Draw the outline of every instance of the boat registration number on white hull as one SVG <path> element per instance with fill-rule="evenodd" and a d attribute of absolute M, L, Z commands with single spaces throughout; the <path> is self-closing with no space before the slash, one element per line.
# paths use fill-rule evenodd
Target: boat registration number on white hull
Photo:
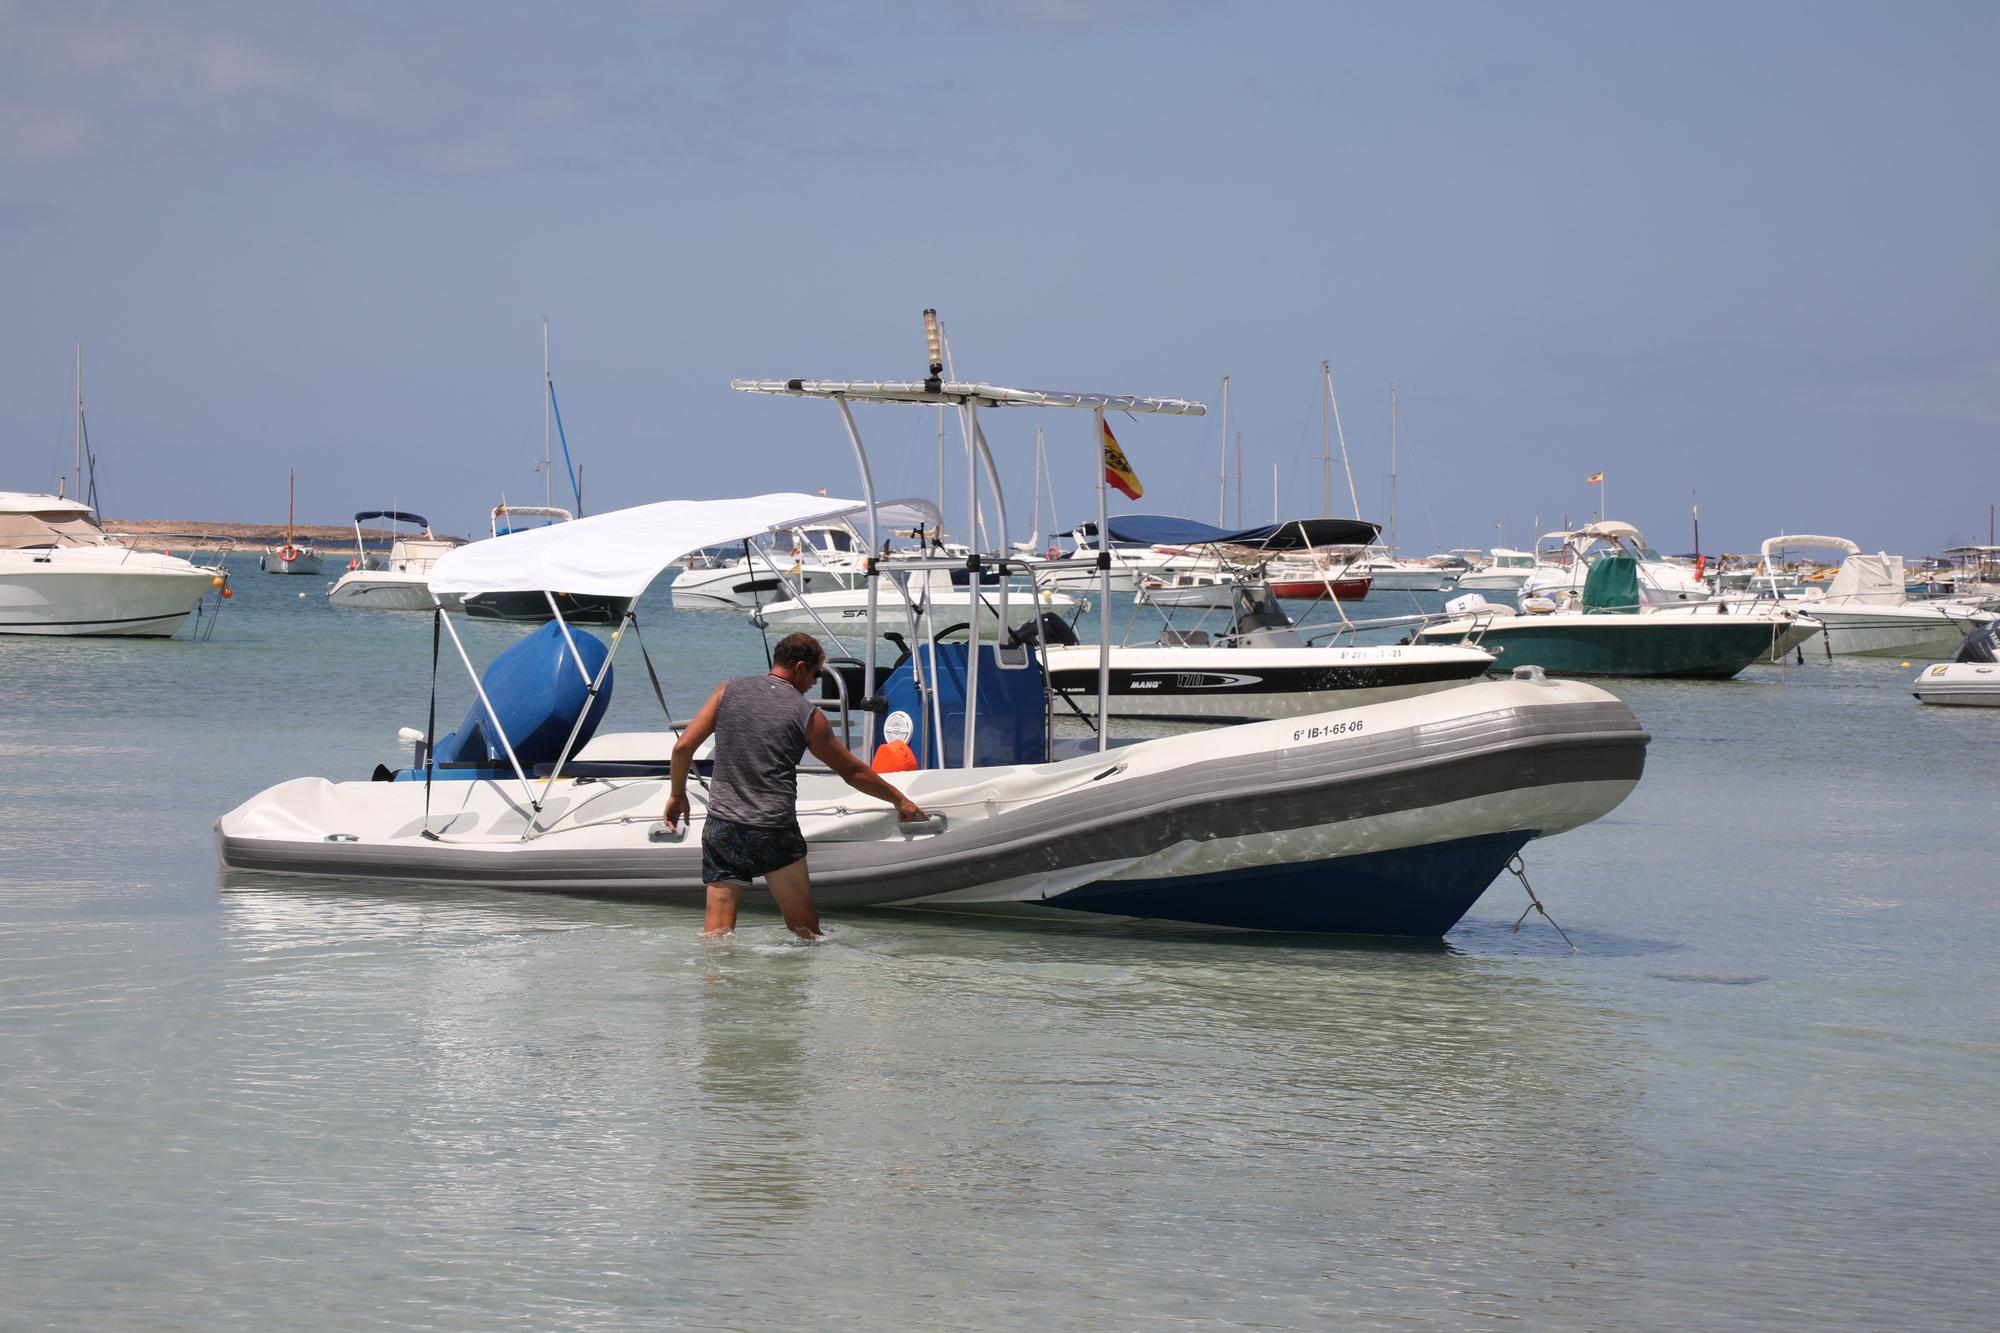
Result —
<path fill-rule="evenodd" d="M 1364 729 L 1365 721 L 1357 719 L 1325 724 L 1319 724 L 1296 728 L 1293 734 L 1293 741 L 1323 740 L 1345 735 L 1357 734 Z"/>

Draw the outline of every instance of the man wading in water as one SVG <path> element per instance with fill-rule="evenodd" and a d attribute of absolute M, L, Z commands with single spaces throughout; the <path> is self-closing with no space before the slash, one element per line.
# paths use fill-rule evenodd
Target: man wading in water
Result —
<path fill-rule="evenodd" d="M 703 877 L 708 889 L 704 936 L 724 936 L 734 929 L 742 889 L 759 876 L 764 877 L 791 931 L 806 939 L 821 937 L 806 865 L 807 846 L 797 823 L 797 764 L 807 749 L 856 790 L 893 804 L 903 823 L 925 819 L 923 810 L 861 762 L 837 740 L 824 713 L 804 695 L 821 674 L 826 655 L 814 636 L 796 632 L 777 643 L 767 675 L 733 679 L 716 688 L 683 732 L 673 751 L 670 794 L 662 819 L 677 829 L 690 812 L 685 787 L 696 750 L 713 732 L 716 742 L 703 841 Z"/>

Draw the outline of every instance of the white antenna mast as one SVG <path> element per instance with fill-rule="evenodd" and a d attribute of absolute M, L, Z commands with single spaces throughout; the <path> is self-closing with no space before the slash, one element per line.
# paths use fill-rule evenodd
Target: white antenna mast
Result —
<path fill-rule="evenodd" d="M 1392 552 L 1397 548 L 1396 518 L 1397 462 L 1397 452 L 1396 441 L 1398 426 L 1397 388 L 1392 380 L 1391 460 L 1389 518 L 1389 547 Z"/>
<path fill-rule="evenodd" d="M 1217 527 L 1224 527 L 1229 475 L 1229 419 L 1230 377 L 1226 372 L 1222 379 L 1221 394 L 1221 445 L 1218 475 L 1219 482 Z"/>
<path fill-rule="evenodd" d="M 541 469 L 545 479 L 545 506 L 552 507 L 552 412 L 553 396 L 549 338 L 549 322 L 546 316 L 543 322 L 544 363 L 544 391 L 542 396 L 544 411 L 544 456 Z"/>

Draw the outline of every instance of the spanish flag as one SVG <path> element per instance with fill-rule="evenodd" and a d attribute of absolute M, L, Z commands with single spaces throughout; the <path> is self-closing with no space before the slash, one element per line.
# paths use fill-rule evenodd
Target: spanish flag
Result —
<path fill-rule="evenodd" d="M 1590 474 L 1587 478 L 1587 484 L 1602 484 L 1604 480 L 1604 474 L 1601 470 Z"/>
<path fill-rule="evenodd" d="M 1143 495 L 1143 486 L 1122 450 L 1112 431 L 1108 419 L 1103 424 L 1103 438 L 1102 443 L 1106 482 L 1132 500 L 1139 500 Z"/>

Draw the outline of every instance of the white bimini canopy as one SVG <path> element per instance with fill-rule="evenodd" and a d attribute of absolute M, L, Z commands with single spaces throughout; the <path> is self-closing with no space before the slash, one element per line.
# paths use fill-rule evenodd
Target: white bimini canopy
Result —
<path fill-rule="evenodd" d="M 867 513 L 866 503 L 799 493 L 777 493 L 736 499 L 662 501 L 463 545 L 440 557 L 427 579 L 434 594 L 465 596 L 486 593 L 533 591 L 637 598 L 664 569 L 696 550 L 746 541 L 770 531 L 857 518 Z M 925 500 L 900 500 L 877 504 L 876 514 L 883 531 L 937 525 L 937 507 Z"/>

